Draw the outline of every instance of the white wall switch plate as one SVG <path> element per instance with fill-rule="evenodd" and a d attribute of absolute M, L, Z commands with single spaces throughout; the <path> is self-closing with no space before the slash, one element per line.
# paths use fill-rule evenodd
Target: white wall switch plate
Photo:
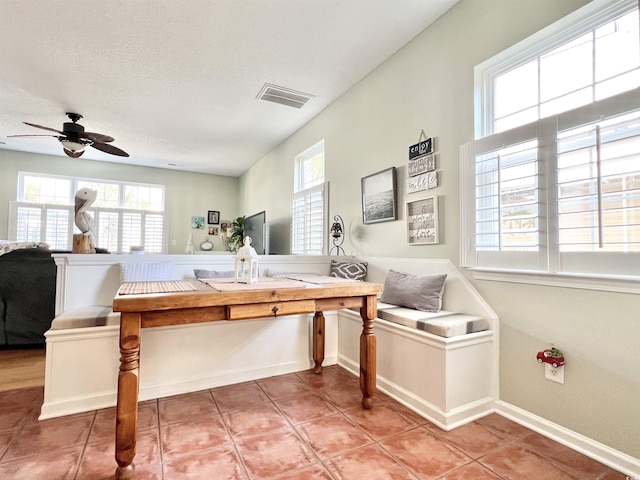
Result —
<path fill-rule="evenodd" d="M 545 363 L 545 378 L 552 381 L 562 384 L 564 384 L 564 366 L 554 367 L 551 365 Z"/>

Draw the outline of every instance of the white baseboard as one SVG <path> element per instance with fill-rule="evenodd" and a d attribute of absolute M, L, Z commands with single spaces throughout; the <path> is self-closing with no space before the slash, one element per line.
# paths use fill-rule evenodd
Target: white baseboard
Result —
<path fill-rule="evenodd" d="M 41 413 L 37 420 L 43 420 L 101 409 L 115 406 L 116 402 L 116 396 L 115 392 L 106 392 L 93 394 L 90 396 L 78 396 L 69 398 L 59 401 L 45 401 L 41 407 Z"/>
<path fill-rule="evenodd" d="M 568 447 L 629 476 L 630 480 L 640 479 L 640 459 L 628 455 L 545 419 L 520 408 L 503 401 L 496 401 L 496 413 L 497 413 Z"/>
<path fill-rule="evenodd" d="M 635 480 L 640 479 L 640 459 L 628 455 L 515 406 L 500 400 L 484 399 L 454 410 L 450 412 L 444 412 L 406 390 L 377 375 L 377 388 L 408 408 L 424 417 L 441 428 L 448 431 L 494 412 L 543 435 L 616 470 L 628 475 L 629 480 Z M 359 365 L 343 355 L 338 355 L 338 364 L 354 375 L 359 375 Z"/>
<path fill-rule="evenodd" d="M 211 388 L 267 378 L 274 376 L 303 371 L 312 368 L 313 362 L 309 360 L 267 366 L 255 369 L 234 371 L 212 376 L 201 376 L 184 379 L 178 382 L 170 382 L 159 384 L 149 385 L 140 389 L 139 400 L 141 401 L 204 390 Z M 74 397 L 59 401 L 52 401 L 43 403 L 39 420 L 43 420 L 68 415 L 112 407 L 116 405 L 116 392 L 115 387 L 113 391 L 96 393 L 91 395 Z M 336 356 L 329 356 L 323 362 L 324 366 L 334 365 L 338 362 Z"/>
<path fill-rule="evenodd" d="M 152 385 L 141 388 L 139 396 L 140 401 L 151 399 L 177 395 L 245 382 L 263 379 L 274 376 L 303 371 L 312 368 L 314 362 L 308 361 L 291 362 L 282 364 L 272 365 L 260 368 L 247 370 L 238 370 L 231 372 L 226 372 L 220 375 L 194 377 L 177 382 Z M 331 365 L 336 363 L 336 358 L 326 358 L 322 365 Z"/>
<path fill-rule="evenodd" d="M 413 411 L 417 413 L 444 430 L 448 431 L 494 412 L 494 403 L 492 398 L 485 398 L 445 412 L 431 403 L 421 398 L 410 391 L 377 374 L 376 383 L 376 388 Z M 356 376 L 359 375 L 359 365 L 344 355 L 338 355 L 338 364 Z"/>

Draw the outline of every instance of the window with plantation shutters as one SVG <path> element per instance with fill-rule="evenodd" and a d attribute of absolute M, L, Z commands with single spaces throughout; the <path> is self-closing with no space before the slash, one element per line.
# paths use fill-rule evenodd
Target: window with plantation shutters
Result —
<path fill-rule="evenodd" d="M 292 254 L 311 255 L 322 255 L 324 250 L 324 220 L 325 186 L 324 183 L 294 194 L 292 205 Z"/>
<path fill-rule="evenodd" d="M 69 243 L 70 229 L 73 223 L 73 207 L 59 204 L 34 204 L 27 202 L 10 202 L 10 210 L 9 214 L 10 224 L 10 238 L 20 241 L 45 242 L 53 249 L 70 249 Z"/>
<path fill-rule="evenodd" d="M 512 257 L 508 252 L 518 252 L 521 259 L 530 268 L 537 263 L 537 252 L 540 246 L 540 237 L 538 171 L 539 167 L 537 141 L 526 136 L 523 140 L 515 142 L 508 146 L 503 146 L 503 138 L 491 138 L 484 142 L 478 142 L 475 163 L 474 181 L 475 189 L 475 216 L 474 243 L 480 263 L 504 264 L 508 265 Z M 502 143 L 497 149 L 496 141 Z"/>
<path fill-rule="evenodd" d="M 474 216 L 466 215 L 463 263 L 469 267 L 558 273 L 638 276 L 640 272 L 640 88 L 595 104 L 538 121 L 528 125 L 480 139 L 462 149 L 463 175 L 463 203 Z"/>
<path fill-rule="evenodd" d="M 588 271 L 596 268 L 595 262 L 607 264 L 606 272 L 630 275 L 639 275 L 637 256 L 640 257 L 640 109 L 629 113 L 614 116 L 582 125 L 569 127 L 557 133 L 557 208 L 558 248 L 562 266 L 573 271 Z"/>
<path fill-rule="evenodd" d="M 461 223 L 462 235 L 461 264 L 473 269 L 476 278 L 557 285 L 635 291 L 640 269 L 640 17 L 637 0 L 601 0 L 589 4 L 532 37 L 476 67 L 476 139 L 460 147 L 461 173 Z"/>
<path fill-rule="evenodd" d="M 321 255 L 325 253 L 325 236 L 327 192 L 328 187 L 324 181 L 324 140 L 297 155 L 295 161 L 294 192 L 291 209 L 292 216 L 291 249 L 291 254 L 308 255 Z"/>
<path fill-rule="evenodd" d="M 129 252 L 131 246 L 144 245 L 146 253 L 163 253 L 167 251 L 165 233 L 164 198 L 164 187 L 160 185 L 139 184 L 38 174 L 21 172 L 19 176 L 18 189 L 18 201 L 11 202 L 9 221 L 9 237 L 18 241 L 38 241 L 45 242 L 54 250 L 70 250 L 72 246 L 72 237 L 74 233 L 80 233 L 75 225 L 74 216 L 74 206 L 75 192 L 81 188 L 91 188 L 98 191 L 97 199 L 88 211 L 94 219 L 95 227 L 96 245 L 112 252 Z"/>

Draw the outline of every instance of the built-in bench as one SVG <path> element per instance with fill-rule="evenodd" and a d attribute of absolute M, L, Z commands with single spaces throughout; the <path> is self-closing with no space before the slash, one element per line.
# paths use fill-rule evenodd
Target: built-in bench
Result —
<path fill-rule="evenodd" d="M 377 387 L 447 431 L 490 413 L 498 396 L 498 342 L 499 324 L 498 317 L 461 272 L 449 260 L 381 257 L 361 257 L 368 265 L 367 281 L 383 283 L 389 270 L 424 276 L 447 274 L 442 302 L 442 310 L 436 314 L 382 304 L 374 326 L 377 340 Z M 359 347 L 354 338 L 362 328 L 358 313 L 341 309 L 338 313 L 338 363 L 354 373 L 358 373 Z M 423 329 L 405 325 L 418 324 L 418 319 L 422 319 Z M 423 321 L 430 318 L 431 326 L 427 328 Z M 456 312 L 456 316 L 449 316 L 446 312 Z"/>
<path fill-rule="evenodd" d="M 365 261 L 368 265 L 368 281 L 383 283 L 389 268 L 419 275 L 447 273 L 442 312 L 429 314 L 399 307 L 380 304 L 380 311 L 375 324 L 378 348 L 378 388 L 446 429 L 451 428 L 492 411 L 497 392 L 497 317 L 459 271 L 449 261 L 414 259 L 332 257 L 337 260 Z M 155 256 L 109 255 L 59 255 L 55 257 L 58 268 L 57 316 L 48 332 L 44 401 L 41 419 L 115 405 L 119 359 L 118 339 L 119 314 L 111 311 L 111 302 L 120 284 L 120 263 L 173 261 L 173 279 L 193 278 L 195 268 L 222 271 L 233 270 L 233 257 L 218 255 L 167 255 Z M 311 324 L 309 315 L 292 315 L 277 319 L 261 319 L 238 322 L 218 322 L 147 329 L 142 330 L 140 399 L 155 398 L 303 370 L 311 368 Z M 342 310 L 338 312 L 325 312 L 326 324 L 325 365 L 339 364 L 358 375 L 359 337 L 363 323 L 358 313 Z M 261 272 L 275 271 L 328 274 L 331 257 L 269 256 L 260 258 Z"/>
<path fill-rule="evenodd" d="M 121 284 L 121 263 L 147 263 L 172 262 L 172 279 L 194 278 L 194 269 L 232 271 L 234 267 L 231 255 L 66 255 L 54 255 L 57 268 L 56 318 L 46 335 L 45 393 L 40 418 L 44 419 L 107 407 L 115 405 L 119 355 L 119 314 L 111 311 L 112 300 Z M 143 329 L 141 338 L 140 399 L 151 399 L 309 369 L 313 366 L 311 343 L 311 315 L 290 315 L 272 319 L 260 319 L 237 322 L 216 322 Z M 290 271 L 313 271 L 320 274 L 329 274 L 329 263 L 326 257 L 265 256 L 260 259 L 261 269 L 274 269 Z M 325 361 L 327 365 L 337 363 L 337 316 L 335 312 L 326 312 Z"/>

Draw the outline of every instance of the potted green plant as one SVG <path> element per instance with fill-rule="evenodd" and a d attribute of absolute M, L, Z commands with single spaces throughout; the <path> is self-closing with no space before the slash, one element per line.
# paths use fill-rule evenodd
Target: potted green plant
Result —
<path fill-rule="evenodd" d="M 233 253 L 237 253 L 238 249 L 243 246 L 244 232 L 244 224 L 246 216 L 240 216 L 233 220 L 230 227 L 231 231 L 231 235 L 229 238 L 229 242 L 228 244 L 230 249 Z"/>

